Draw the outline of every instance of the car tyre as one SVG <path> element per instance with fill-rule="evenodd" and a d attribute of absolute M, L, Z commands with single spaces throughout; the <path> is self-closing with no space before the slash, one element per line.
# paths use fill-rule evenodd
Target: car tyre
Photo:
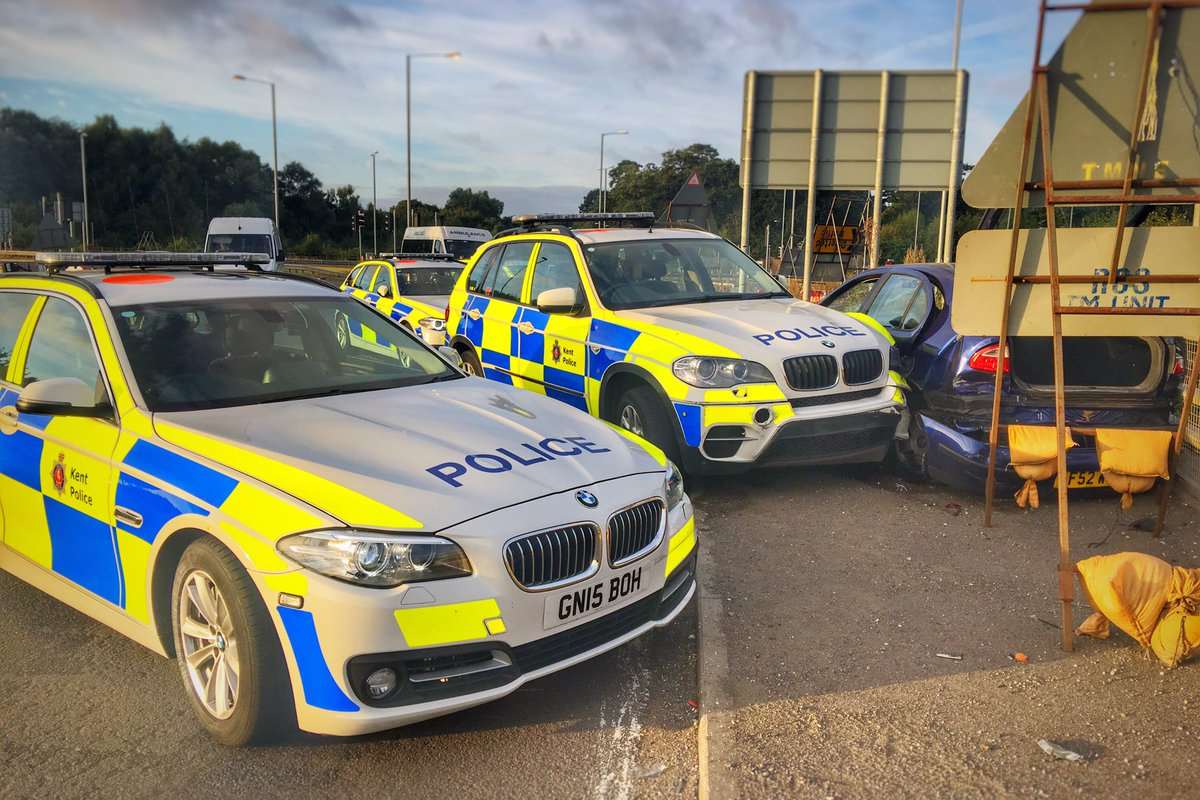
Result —
<path fill-rule="evenodd" d="M 929 436 L 922 421 L 922 415 L 916 410 L 911 410 L 908 428 L 908 439 L 895 441 L 895 452 L 897 461 L 903 473 L 911 479 L 924 481 L 929 479 L 928 462 Z"/>
<path fill-rule="evenodd" d="M 470 375 L 482 378 L 485 377 L 483 368 L 481 363 L 473 348 L 467 348 L 465 347 L 460 349 L 460 354 L 462 358 L 464 370 Z"/>
<path fill-rule="evenodd" d="M 678 442 L 673 421 L 664 405 L 650 386 L 640 384 L 631 387 L 622 393 L 615 404 L 613 423 L 649 441 L 660 448 L 676 464 L 680 463 Z"/>
<path fill-rule="evenodd" d="M 200 724 L 222 745 L 236 746 L 269 741 L 296 730 L 296 721 L 289 675 L 277 634 L 257 588 L 235 556 L 215 539 L 202 538 L 187 546 L 177 567 L 172 592 L 172 626 L 176 657 L 187 695 Z"/>

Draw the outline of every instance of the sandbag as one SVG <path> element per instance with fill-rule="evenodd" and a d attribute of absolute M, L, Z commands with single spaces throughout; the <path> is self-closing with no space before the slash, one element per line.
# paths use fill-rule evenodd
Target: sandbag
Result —
<path fill-rule="evenodd" d="M 1075 634 L 1079 636 L 1086 636 L 1098 639 L 1107 639 L 1110 635 L 1110 624 L 1108 619 L 1101 613 L 1097 611 L 1092 614 L 1080 625 L 1075 630 Z"/>
<path fill-rule="evenodd" d="M 1037 483 L 1054 477 L 1057 471 L 1057 433 L 1055 428 L 1043 426 L 1010 425 L 1007 429 L 1010 459 L 1010 465 L 1025 482 L 1014 496 L 1018 506 L 1022 508 L 1031 507 L 1037 509 L 1040 504 Z M 1067 427 L 1065 445 L 1066 449 L 1076 446 Z"/>
<path fill-rule="evenodd" d="M 1172 568 L 1168 563 L 1155 557 L 1140 553 L 1120 553 L 1112 555 L 1097 556 L 1080 561 L 1076 565 L 1084 591 L 1093 608 L 1144 647 L 1150 647 L 1151 638 L 1160 615 L 1167 603 L 1168 593 L 1172 583 Z"/>
<path fill-rule="evenodd" d="M 1117 429 L 1096 429 L 1096 444 L 1100 468 L 1108 485 L 1121 495 L 1121 507 L 1128 510 L 1133 504 L 1132 495 L 1148 491 L 1153 487 L 1157 478 L 1169 479 L 1168 464 L 1168 452 L 1174 435 L 1169 431 L 1156 431 Z"/>
<path fill-rule="evenodd" d="M 1168 667 L 1174 667 L 1200 649 L 1200 569 L 1174 567 L 1167 597 L 1166 608 L 1152 634 L 1151 647 L 1161 662 Z"/>

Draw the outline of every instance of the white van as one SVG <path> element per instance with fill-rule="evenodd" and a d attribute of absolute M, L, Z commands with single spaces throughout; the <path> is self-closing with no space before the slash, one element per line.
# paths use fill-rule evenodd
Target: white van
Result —
<path fill-rule="evenodd" d="M 219 217 L 211 219 L 205 242 L 204 252 L 266 253 L 271 258 L 270 262 L 260 266 L 263 271 L 276 271 L 279 263 L 285 261 L 285 255 L 273 221 L 269 218 L 235 217 Z"/>
<path fill-rule="evenodd" d="M 410 227 L 405 230 L 401 252 L 405 254 L 449 254 L 464 262 L 470 258 L 478 247 L 492 238 L 491 232 L 483 229 L 451 226 L 424 226 L 422 227 Z"/>

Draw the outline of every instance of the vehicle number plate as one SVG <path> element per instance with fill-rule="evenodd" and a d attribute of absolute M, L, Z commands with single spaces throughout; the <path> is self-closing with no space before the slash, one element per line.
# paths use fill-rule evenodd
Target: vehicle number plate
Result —
<path fill-rule="evenodd" d="M 607 578 L 578 585 L 562 592 L 552 594 L 545 600 L 544 619 L 544 629 L 550 629 L 581 618 L 595 615 L 615 609 L 647 593 L 649 589 L 648 582 L 643 575 L 643 566 L 638 566 Z"/>
<path fill-rule="evenodd" d="M 1068 473 L 1068 489 L 1100 487 L 1106 485 L 1102 472 L 1096 471 L 1074 471 Z"/>

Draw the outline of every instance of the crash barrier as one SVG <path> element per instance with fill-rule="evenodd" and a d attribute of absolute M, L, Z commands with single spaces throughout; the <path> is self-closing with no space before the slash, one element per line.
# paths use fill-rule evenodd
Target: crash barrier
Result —
<path fill-rule="evenodd" d="M 1156 656 L 1166 667 L 1174 667 L 1200 649 L 1200 570 L 1171 565 L 1161 559 L 1141 553 L 1126 552 L 1081 560 L 1076 566 L 1082 589 L 1096 612 L 1075 630 L 1076 634 L 1103 639 L 1109 636 L 1109 623 L 1115 625 Z"/>
<path fill-rule="evenodd" d="M 292 274 L 315 279 L 335 287 L 340 286 L 346 275 L 354 265 L 344 266 L 340 264 L 316 261 L 309 263 L 298 263 L 290 259 L 281 267 L 281 271 Z"/>

